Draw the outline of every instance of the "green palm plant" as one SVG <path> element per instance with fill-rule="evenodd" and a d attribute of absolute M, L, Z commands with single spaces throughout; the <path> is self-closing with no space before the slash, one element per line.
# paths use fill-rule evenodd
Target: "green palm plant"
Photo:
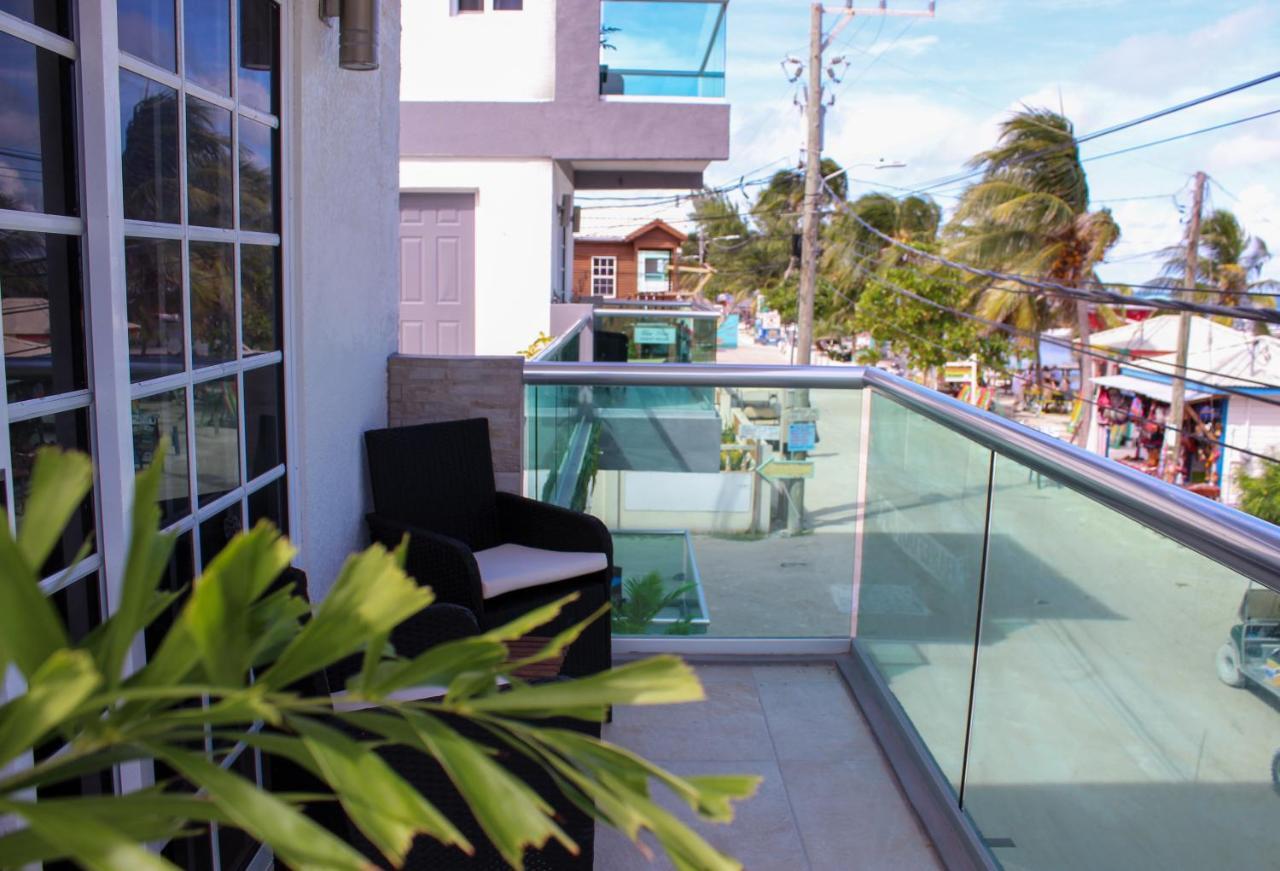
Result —
<path fill-rule="evenodd" d="M 509 863 L 520 868 L 524 847 L 556 840 L 576 851 L 545 800 L 447 722 L 452 716 L 477 725 L 544 768 L 571 800 L 634 839 L 648 828 L 678 869 L 740 868 L 651 801 L 650 782 L 663 783 L 705 819 L 728 820 L 732 801 L 752 794 L 759 779 L 738 776 L 676 777 L 624 750 L 575 732 L 539 725 L 551 715 L 601 721 L 610 705 L 675 703 L 703 697 L 694 673 L 676 657 L 656 657 L 577 680 L 528 685 L 513 670 L 559 654 L 586 624 L 559 633 L 537 654 L 511 664 L 505 644 L 554 618 L 565 602 L 551 604 L 498 629 L 431 648 L 409 659 L 388 647 L 389 630 L 433 601 L 432 591 L 404 574 L 403 553 L 376 546 L 349 558 L 327 596 L 316 607 L 272 583 L 293 557 L 288 542 L 267 523 L 234 538 L 184 596 L 157 590 L 176 538 L 158 533 L 161 459 L 137 478 L 129 552 L 115 613 L 89 635 L 75 642 L 38 581 L 40 568 L 93 481 L 88 457 L 47 448 L 38 456 L 22 524 L 15 539 L 0 521 L 0 671 L 16 668 L 26 688 L 0 705 L 0 815 L 25 824 L 0 836 L 0 868 L 66 859 L 96 871 L 175 868 L 144 845 L 185 837 L 211 822 L 240 830 L 267 845 L 288 868 L 357 870 L 373 867 L 364 856 L 302 812 L 306 804 L 335 799 L 368 840 L 395 866 L 401 865 L 415 837 L 430 837 L 471 852 L 472 846 L 456 825 L 385 762 L 376 749 L 395 744 L 434 758 L 450 776 L 486 835 Z M 121 765 L 159 763 L 195 787 L 193 792 L 167 791 L 164 783 L 119 796 L 36 799 L 45 788 Z M 306 795 L 272 793 L 218 763 L 227 751 L 191 749 L 212 739 L 215 749 L 242 744 L 311 771 L 329 791 Z M 363 663 L 340 708 L 329 696 L 306 697 L 296 688 L 304 677 L 354 655 Z M 139 633 L 172 607 L 177 615 L 147 664 L 129 674 L 125 663 Z M 426 685 L 447 686 L 447 694 L 431 701 L 398 701 L 396 692 Z M 376 741 L 358 741 L 344 725 L 378 736 Z"/>
<path fill-rule="evenodd" d="M 1235 306 L 1250 305 L 1275 308 L 1275 295 L 1280 291 L 1280 282 L 1260 278 L 1261 271 L 1272 256 L 1264 239 L 1249 234 L 1231 210 L 1217 209 L 1202 221 L 1196 280 L 1196 284 L 1201 290 L 1192 295 L 1199 301 Z M 1165 261 L 1161 271 L 1161 279 L 1183 283 L 1186 273 L 1186 252 L 1184 246 L 1173 246 L 1162 251 Z M 1264 335 L 1267 329 L 1262 322 L 1254 322 L 1255 329 Z"/>
<path fill-rule="evenodd" d="M 945 233 L 947 253 L 956 259 L 975 266 L 1024 275 L 1074 288 L 1097 280 L 1096 268 L 1120 237 L 1120 229 L 1108 209 L 1090 210 L 1086 172 L 1082 165 L 1072 123 L 1064 116 L 1046 109 L 1025 108 L 1002 122 L 997 145 L 973 157 L 968 166 L 983 171 L 980 179 L 966 190 Z M 1037 382 L 1039 377 L 1039 333 L 1059 323 L 1075 321 L 1083 392 L 1088 393 L 1090 378 L 1086 352 L 1090 335 L 1088 303 L 1029 291 L 1028 287 L 1008 281 L 985 281 L 975 285 L 974 310 L 980 316 L 1032 332 Z M 1087 420 L 1078 432 L 1087 432 Z"/>

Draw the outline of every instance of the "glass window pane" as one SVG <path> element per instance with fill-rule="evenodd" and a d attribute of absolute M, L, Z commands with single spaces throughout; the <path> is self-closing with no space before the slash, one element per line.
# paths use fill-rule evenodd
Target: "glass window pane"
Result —
<path fill-rule="evenodd" d="M 198 833 L 189 836 L 172 838 L 164 847 L 161 852 L 164 858 L 187 871 L 210 871 L 213 867 L 211 834 L 209 825 L 192 825 L 188 827 Z M 161 766 L 157 765 L 157 779 L 161 777 Z M 174 777 L 172 770 L 164 769 L 164 773 Z M 191 787 L 183 786 L 184 791 Z"/>
<path fill-rule="evenodd" d="M 4 341 L 8 400 L 13 402 L 86 388 L 84 313 L 78 238 L 51 234 L 0 230 L 0 298 L 3 302 Z"/>
<path fill-rule="evenodd" d="M 72 644 L 78 644 L 95 628 L 103 622 L 101 592 L 97 573 L 93 573 L 54 593 L 50 597 L 62 620 Z"/>
<path fill-rule="evenodd" d="M 523 0 L 493 0 L 493 7 L 495 11 L 519 11 L 523 9 Z"/>
<path fill-rule="evenodd" d="M 239 25 L 240 32 L 238 86 L 238 100 L 242 105 L 273 114 L 277 113 L 276 78 L 279 62 L 279 13 L 278 4 L 272 0 L 240 0 Z"/>
<path fill-rule="evenodd" d="M 217 831 L 221 871 L 244 871 L 249 868 L 259 849 L 259 843 L 239 829 L 219 824 Z M 245 747 L 229 767 L 239 775 L 251 783 L 257 783 L 258 779 L 257 755 L 251 747 Z"/>
<path fill-rule="evenodd" d="M 197 473 L 197 489 L 200 505 L 207 504 L 240 485 L 239 462 L 239 420 L 236 378 L 232 376 L 194 385 L 194 402 Z"/>
<path fill-rule="evenodd" d="M 225 95 L 230 93 L 230 31 L 230 0 L 185 0 L 183 7 L 185 42 L 184 66 L 186 78 L 215 92 Z"/>
<path fill-rule="evenodd" d="M 54 446 L 89 453 L 90 448 L 87 412 L 84 408 L 13 423 L 10 427 L 11 448 L 13 468 L 14 513 L 20 529 L 37 453 L 44 446 Z M 70 520 L 59 545 L 54 550 L 42 571 L 42 576 L 47 577 L 67 567 L 77 554 L 82 544 L 94 536 L 93 496 L 91 492 Z"/>
<path fill-rule="evenodd" d="M 186 415 L 186 390 L 178 389 L 134 400 L 132 404 L 133 447 L 135 470 L 139 470 L 151 464 L 162 439 L 167 438 L 171 444 L 165 460 L 159 498 L 162 526 L 168 526 L 190 513 L 189 472 Z"/>
<path fill-rule="evenodd" d="M 172 223 L 180 222 L 180 206 L 177 91 L 135 74 L 122 70 L 120 76 L 123 195 L 125 218 Z"/>
<path fill-rule="evenodd" d="M 284 423 L 282 369 L 280 365 L 272 365 L 244 372 L 246 444 L 248 476 L 251 480 L 278 466 L 284 459 Z"/>
<path fill-rule="evenodd" d="M 959 792 L 962 771 L 976 628 L 991 451 L 879 395 L 873 395 L 865 498 L 866 512 L 856 633 L 951 784 Z"/>
<path fill-rule="evenodd" d="M 237 502 L 202 522 L 200 526 L 201 549 L 201 566 L 207 566 L 242 529 L 241 503 Z"/>
<path fill-rule="evenodd" d="M 125 244 L 126 287 L 129 326 L 130 380 L 136 382 L 184 371 L 184 350 L 181 259 L 182 246 L 180 241 L 129 238 Z"/>
<path fill-rule="evenodd" d="M 484 0 L 457 0 L 457 8 L 458 12 L 484 12 Z"/>
<path fill-rule="evenodd" d="M 188 196 L 188 222 L 194 225 L 231 228 L 233 220 L 231 125 L 231 112 L 195 98 L 188 96 L 186 105 Z"/>
<path fill-rule="evenodd" d="M 119 40 L 119 49 L 172 71 L 176 71 L 176 25 L 174 0 L 117 0 Z"/>
<path fill-rule="evenodd" d="M 246 356 L 281 349 L 281 291 L 279 281 L 279 249 L 264 246 L 242 245 L 240 249 L 241 257 L 241 275 L 242 353 Z"/>
<path fill-rule="evenodd" d="M 284 533 L 288 531 L 287 487 L 284 478 L 280 478 L 251 494 L 248 499 L 249 520 L 250 528 L 262 520 L 268 520 Z"/>
<path fill-rule="evenodd" d="M 0 10 L 30 23 L 35 24 L 65 37 L 70 37 L 70 20 L 67 0 L 0 0 Z"/>
<path fill-rule="evenodd" d="M 193 535 L 188 531 L 177 538 L 169 562 L 160 578 L 157 588 L 161 593 L 182 592 L 181 596 L 163 613 L 147 627 L 144 633 L 147 656 L 152 657 L 158 649 L 184 602 L 194 579 L 194 559 L 192 545 Z"/>
<path fill-rule="evenodd" d="M 193 366 L 197 368 L 235 359 L 234 312 L 234 248 L 231 244 L 193 241 L 189 243 L 192 319 L 192 342 Z"/>
<path fill-rule="evenodd" d="M 4 33 L 0 33 L 0 197 L 0 208 L 68 215 L 78 214 L 77 179 L 71 62 L 61 56 Z"/>
<path fill-rule="evenodd" d="M 240 193 L 241 229 L 274 233 L 277 229 L 276 208 L 276 133 L 272 128 L 240 116 Z"/>

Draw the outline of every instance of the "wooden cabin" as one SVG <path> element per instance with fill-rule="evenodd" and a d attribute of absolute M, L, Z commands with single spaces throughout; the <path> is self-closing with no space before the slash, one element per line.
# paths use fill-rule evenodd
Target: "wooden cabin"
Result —
<path fill-rule="evenodd" d="M 661 220 L 654 220 L 625 236 L 613 237 L 583 235 L 575 236 L 573 264 L 573 295 L 576 301 L 615 299 L 637 299 L 652 300 L 675 299 L 675 267 L 678 261 L 680 247 L 688 236 Z"/>

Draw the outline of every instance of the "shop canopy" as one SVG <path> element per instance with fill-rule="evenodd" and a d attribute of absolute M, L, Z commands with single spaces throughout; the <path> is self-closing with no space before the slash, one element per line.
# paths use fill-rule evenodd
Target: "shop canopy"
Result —
<path fill-rule="evenodd" d="M 1178 316 L 1160 315 L 1111 329 L 1095 333 L 1090 336 L 1090 346 L 1127 351 L 1131 353 L 1146 355 L 1173 353 L 1177 350 Z M 1220 347 L 1235 346 L 1249 339 L 1250 335 L 1200 316 L 1192 316 L 1189 349 L 1193 353 Z"/>
<path fill-rule="evenodd" d="M 1099 377 L 1093 380 L 1095 385 L 1137 394 L 1167 404 L 1172 400 L 1172 388 L 1170 383 L 1123 374 Z M 1190 402 L 1211 397 L 1213 394 L 1188 389 L 1185 394 L 1185 400 Z"/>
<path fill-rule="evenodd" d="M 1203 388 L 1226 387 L 1251 393 L 1272 394 L 1280 393 L 1280 339 L 1272 336 L 1251 336 L 1242 334 L 1242 338 L 1231 345 L 1220 345 L 1193 351 L 1187 357 L 1188 380 Z M 1141 364 L 1144 368 L 1157 371 L 1154 377 L 1172 378 L 1176 370 L 1176 356 L 1171 354 L 1142 360 Z"/>

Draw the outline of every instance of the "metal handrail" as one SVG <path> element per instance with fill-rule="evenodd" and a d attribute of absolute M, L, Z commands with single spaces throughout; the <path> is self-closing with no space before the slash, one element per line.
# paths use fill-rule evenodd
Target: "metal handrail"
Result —
<path fill-rule="evenodd" d="M 534 362 L 550 362 L 546 359 L 557 352 L 575 336 L 582 332 L 592 320 L 592 315 L 586 314 L 581 317 L 567 330 L 534 355 L 530 360 Z"/>
<path fill-rule="evenodd" d="M 581 385 L 770 387 L 797 389 L 872 389 L 911 410 L 1036 471 L 1249 578 L 1280 592 L 1280 527 L 1142 473 L 1041 432 L 983 410 L 880 369 L 865 367 L 811 367 L 695 364 L 608 364 L 526 363 L 523 382 L 528 385 L 576 384 Z"/>

